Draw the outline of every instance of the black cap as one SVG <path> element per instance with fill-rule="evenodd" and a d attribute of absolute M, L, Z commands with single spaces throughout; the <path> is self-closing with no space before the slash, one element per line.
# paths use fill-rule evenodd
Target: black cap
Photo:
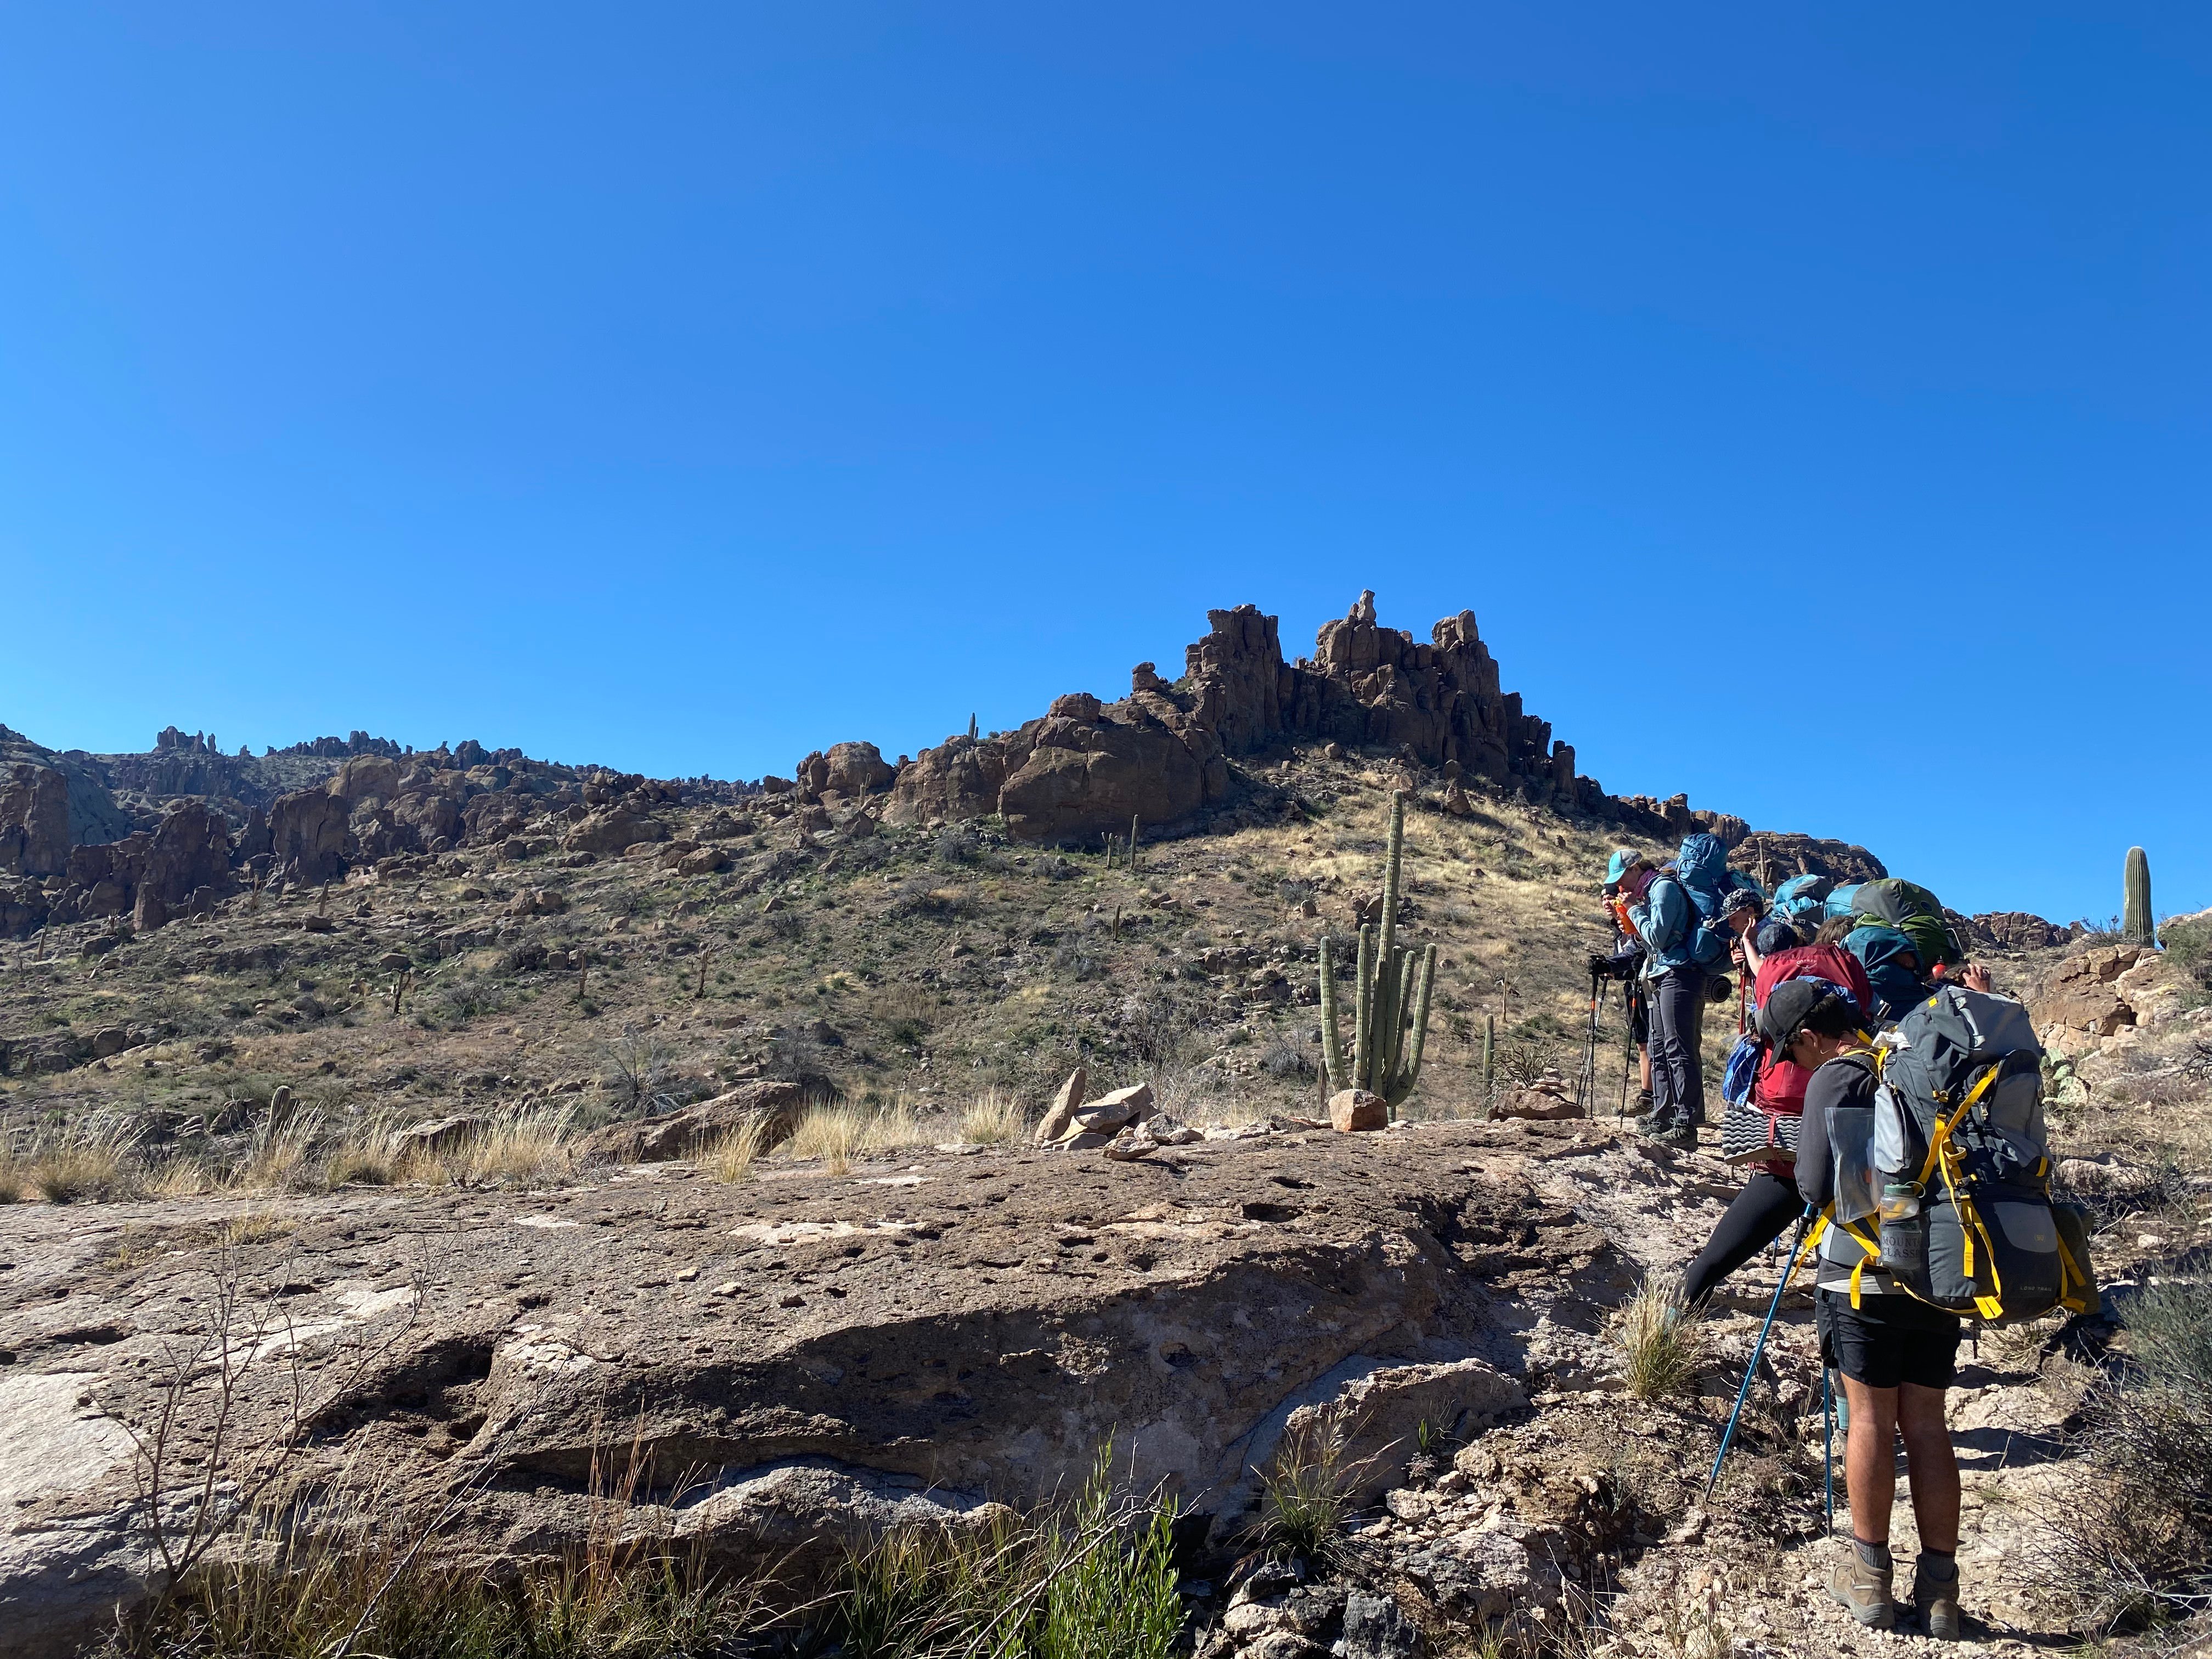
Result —
<path fill-rule="evenodd" d="M 1759 1034 L 1774 1053 L 1780 1054 L 1796 1036 L 1812 1011 L 1830 993 L 1827 987 L 1802 979 L 1792 979 L 1774 988 L 1759 1011 L 1757 1023 Z"/>

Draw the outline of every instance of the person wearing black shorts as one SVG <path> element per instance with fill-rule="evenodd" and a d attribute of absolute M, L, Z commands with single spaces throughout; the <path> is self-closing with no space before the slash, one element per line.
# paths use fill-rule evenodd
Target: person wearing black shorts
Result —
<path fill-rule="evenodd" d="M 1822 1231 L 1816 1288 L 1818 1325 L 1824 1362 L 1842 1373 L 1848 1410 L 1846 1482 L 1854 1541 L 1851 1559 L 1831 1575 L 1829 1591 L 1867 1628 L 1889 1629 L 1897 1618 L 1888 1539 L 1895 1493 L 1895 1443 L 1903 1439 L 1920 1543 L 1911 1597 L 1933 1638 L 1958 1640 L 1960 1620 L 1957 1554 L 1961 1484 L 1945 1419 L 1946 1390 L 1954 1383 L 1960 1323 L 1956 1316 L 1913 1298 L 1877 1269 L 1863 1266 L 1866 1254 L 1847 1231 L 1832 1224 Z M 1818 1212 L 1839 1201 L 1840 1177 L 1852 1173 L 1833 1148 L 1867 1146 L 1877 1082 L 1856 1012 L 1846 1000 L 1804 980 L 1778 986 L 1761 1013 L 1761 1028 L 1778 1049 L 1814 1073 L 1807 1092 L 1796 1166 L 1798 1194 Z"/>

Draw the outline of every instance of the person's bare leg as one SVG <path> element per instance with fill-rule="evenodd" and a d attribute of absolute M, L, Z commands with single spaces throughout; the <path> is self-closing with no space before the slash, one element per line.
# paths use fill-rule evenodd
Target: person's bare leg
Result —
<path fill-rule="evenodd" d="M 1875 1389 L 1844 1377 L 1849 1419 L 1846 1454 L 1846 1487 L 1854 1538 L 1850 1559 L 1834 1568 L 1828 1581 L 1829 1593 L 1864 1627 L 1886 1630 L 1893 1626 L 1893 1563 L 1887 1543 L 1894 1494 L 1894 1447 L 1898 1391 Z"/>
<path fill-rule="evenodd" d="M 1850 1417 L 1846 1453 L 1846 1481 L 1849 1506 L 1855 1537 L 1869 1543 L 1887 1543 L 1895 1492 L 1894 1461 L 1899 1390 L 1875 1389 L 1846 1377 L 1843 1379 Z M 1955 1471 L 1954 1468 L 1953 1528 L 1956 1525 Z"/>
<path fill-rule="evenodd" d="M 1905 1383 L 1899 1391 L 1899 1431 L 1905 1443 L 1921 1552 L 1916 1564 L 1912 1595 L 1931 1638 L 1956 1641 L 1961 1635 L 1959 1574 L 1955 1559 L 1960 1529 L 1960 1480 L 1945 1419 L 1945 1390 Z"/>
<path fill-rule="evenodd" d="M 1946 1390 L 1903 1383 L 1896 1396 L 1897 1426 L 1905 1443 L 1913 1510 L 1922 1547 L 1948 1555 L 1955 1553 L 1959 1540 L 1960 1504 L 1960 1479 L 1945 1419 Z"/>
<path fill-rule="evenodd" d="M 1648 1097 L 1652 1092 L 1652 1063 L 1648 1045 L 1639 1045 L 1638 1052 L 1640 1061 L 1640 1087 L 1643 1094 Z"/>

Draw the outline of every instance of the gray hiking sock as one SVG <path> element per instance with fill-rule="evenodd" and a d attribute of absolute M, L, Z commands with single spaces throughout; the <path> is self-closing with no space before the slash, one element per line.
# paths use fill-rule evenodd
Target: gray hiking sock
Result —
<path fill-rule="evenodd" d="M 1954 1578 L 1958 1575 L 1954 1553 L 1946 1553 L 1923 1548 L 1917 1558 L 1916 1569 L 1935 1581 Z"/>
<path fill-rule="evenodd" d="M 1872 1543 L 1854 1537 L 1853 1543 L 1860 1564 L 1876 1571 L 1887 1571 L 1893 1569 L 1893 1557 L 1887 1542 Z"/>

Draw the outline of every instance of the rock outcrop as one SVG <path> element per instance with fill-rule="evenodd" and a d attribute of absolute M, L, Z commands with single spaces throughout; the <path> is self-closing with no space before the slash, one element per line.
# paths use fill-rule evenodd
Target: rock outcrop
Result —
<path fill-rule="evenodd" d="M 1500 691 L 1498 671 L 1468 611 L 1437 623 L 1428 644 L 1376 623 L 1371 592 L 1321 629 L 1313 659 L 1284 662 L 1275 619 L 1249 605 L 1208 612 L 1209 634 L 1187 648 L 1184 678 L 1170 684 L 1147 662 L 1133 670 L 1129 696 L 1110 705 L 1085 692 L 1060 696 L 1043 718 L 987 738 L 954 737 L 899 769 L 885 817 L 891 823 L 929 823 L 1001 813 L 1015 837 L 1041 842 L 1086 841 L 1103 832 L 1176 825 L 1227 797 L 1231 761 L 1289 743 L 1332 742 L 1387 750 L 1425 767 L 1457 767 L 1568 811 L 1595 807 L 1607 799 L 1594 781 L 1577 777 L 1571 747 L 1551 743 L 1549 724 L 1523 714 L 1518 696 Z"/>
<path fill-rule="evenodd" d="M 56 769 L 30 763 L 16 763 L 0 771 L 0 873 L 42 877 L 61 872 L 70 848 L 67 779 Z"/>

